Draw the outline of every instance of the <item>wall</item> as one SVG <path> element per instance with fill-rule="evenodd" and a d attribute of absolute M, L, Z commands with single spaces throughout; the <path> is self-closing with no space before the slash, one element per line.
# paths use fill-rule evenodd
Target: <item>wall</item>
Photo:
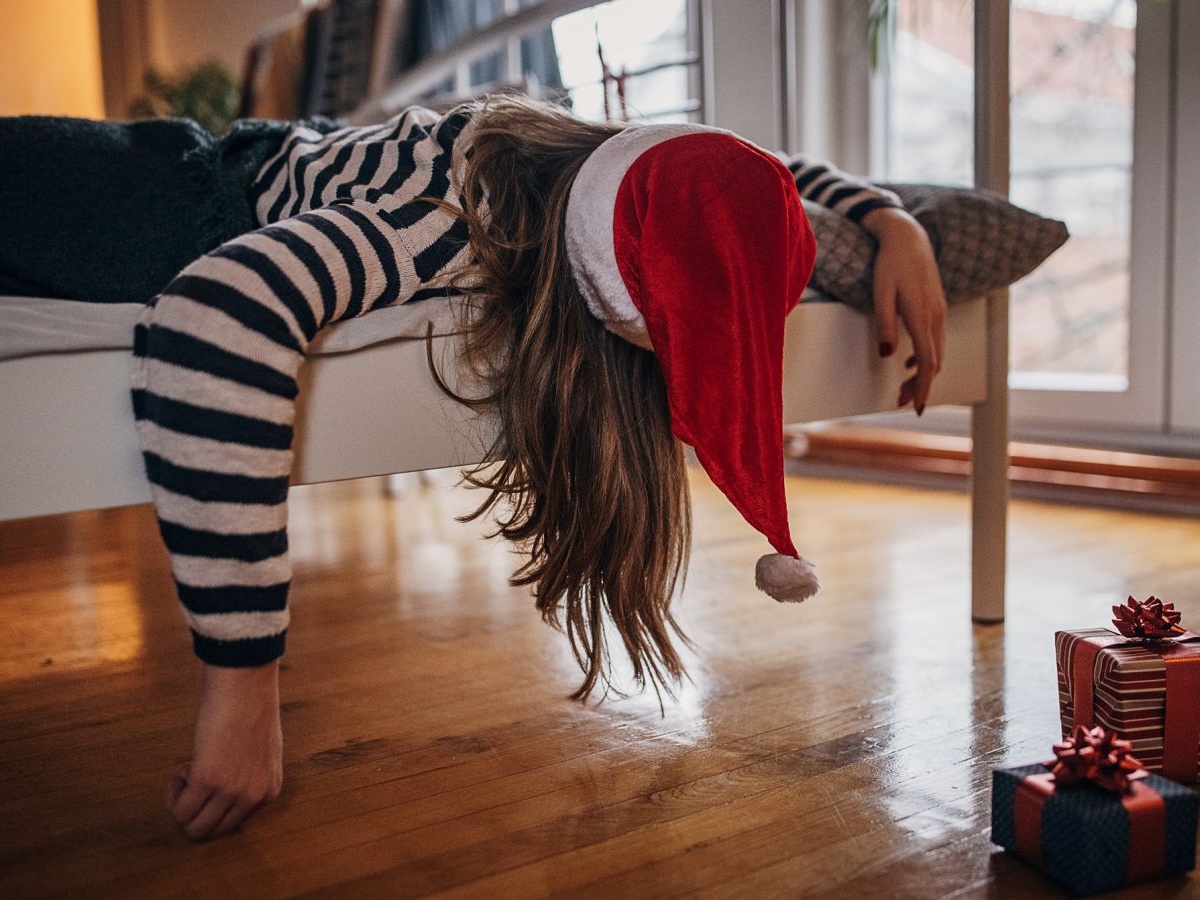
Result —
<path fill-rule="evenodd" d="M 0 115 L 40 114 L 67 115 L 95 118 L 103 118 L 104 106 L 101 76 L 99 34 L 94 0 L 4 0 L 4 26 L 0 31 Z"/>
<path fill-rule="evenodd" d="M 257 34 L 274 20 L 287 16 L 302 5 L 300 0 L 145 0 L 148 58 L 151 66 L 168 73 L 184 70 L 209 59 L 217 59 L 235 74 L 241 72 L 246 48 Z"/>
<path fill-rule="evenodd" d="M 165 75 L 176 75 L 209 59 L 217 59 L 236 78 L 242 75 L 246 50 L 254 38 L 272 23 L 312 4 L 311 0 L 93 0 L 99 9 L 106 109 L 110 118 L 127 118 L 130 102 L 142 94 L 145 72 L 152 67 Z"/>

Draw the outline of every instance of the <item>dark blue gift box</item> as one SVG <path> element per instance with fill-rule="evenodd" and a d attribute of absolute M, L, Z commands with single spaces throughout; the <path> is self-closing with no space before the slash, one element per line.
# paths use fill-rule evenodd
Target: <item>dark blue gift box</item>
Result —
<path fill-rule="evenodd" d="M 1178 875 L 1194 869 L 1198 809 L 1200 805 L 1200 793 L 1153 774 L 1137 782 L 1159 795 L 1165 804 L 1165 834 L 1138 834 L 1139 841 L 1162 847 L 1161 865 L 1157 859 L 1142 859 L 1133 861 L 1145 874 L 1130 879 L 1131 820 L 1122 798 L 1089 783 L 1064 787 L 1053 787 L 1042 803 L 1040 818 L 1040 844 L 1036 831 L 1020 835 L 1022 843 L 1040 846 L 1041 860 L 1030 859 L 1050 876 L 1077 893 L 1086 894 L 1118 889 L 1134 882 Z M 993 771 L 992 841 L 1010 851 L 1019 853 L 1018 827 L 1029 828 L 1029 819 L 1016 814 L 1018 787 L 1033 776 L 1045 781 L 1048 770 L 1041 764 Z"/>

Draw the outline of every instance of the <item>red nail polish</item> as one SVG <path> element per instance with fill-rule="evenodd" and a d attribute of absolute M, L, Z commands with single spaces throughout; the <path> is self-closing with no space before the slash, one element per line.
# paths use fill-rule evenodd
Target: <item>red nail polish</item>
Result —
<path fill-rule="evenodd" d="M 879 348 L 879 352 L 880 356 L 885 358 L 890 356 L 893 354 L 895 347 L 889 342 L 885 341 L 880 343 Z"/>

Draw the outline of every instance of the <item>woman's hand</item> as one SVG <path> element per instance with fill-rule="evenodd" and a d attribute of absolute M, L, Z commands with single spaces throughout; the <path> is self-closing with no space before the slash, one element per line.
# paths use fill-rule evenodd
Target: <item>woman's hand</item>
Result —
<path fill-rule="evenodd" d="M 872 211 L 862 218 L 862 224 L 878 241 L 879 247 L 874 266 L 874 304 L 878 323 L 881 356 L 891 356 L 897 345 L 897 313 L 913 341 L 914 355 L 906 365 L 916 365 L 916 374 L 908 378 L 901 387 L 898 405 L 902 406 L 911 400 L 918 415 L 924 410 L 933 380 L 941 368 L 944 356 L 946 301 L 932 246 L 924 228 L 908 212 L 895 208 L 880 208 Z"/>
<path fill-rule="evenodd" d="M 279 709 L 278 666 L 277 662 L 258 668 L 205 667 L 195 731 L 193 757 L 168 784 L 168 809 L 190 837 L 197 839 L 216 837 L 229 833 L 262 804 L 278 797 L 282 784 L 282 734 Z"/>

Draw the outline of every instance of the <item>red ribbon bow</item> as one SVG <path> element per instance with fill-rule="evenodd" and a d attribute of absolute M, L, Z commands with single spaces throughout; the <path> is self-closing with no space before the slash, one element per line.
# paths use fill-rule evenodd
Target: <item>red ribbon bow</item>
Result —
<path fill-rule="evenodd" d="M 1132 742 L 1119 739 L 1116 733 L 1100 727 L 1090 729 L 1077 725 L 1068 740 L 1054 745 L 1055 760 L 1047 764 L 1056 783 L 1064 787 L 1086 782 L 1090 782 L 1113 794 L 1125 794 L 1132 790 L 1132 782 L 1148 775 L 1138 759 L 1131 754 Z"/>
<path fill-rule="evenodd" d="M 1119 633 L 1128 638 L 1142 640 L 1160 640 L 1175 637 L 1186 632 L 1179 624 L 1181 613 L 1175 610 L 1172 603 L 1164 603 L 1153 595 L 1144 601 L 1139 601 L 1129 596 L 1126 604 L 1111 607 L 1115 617 L 1112 621 Z"/>

